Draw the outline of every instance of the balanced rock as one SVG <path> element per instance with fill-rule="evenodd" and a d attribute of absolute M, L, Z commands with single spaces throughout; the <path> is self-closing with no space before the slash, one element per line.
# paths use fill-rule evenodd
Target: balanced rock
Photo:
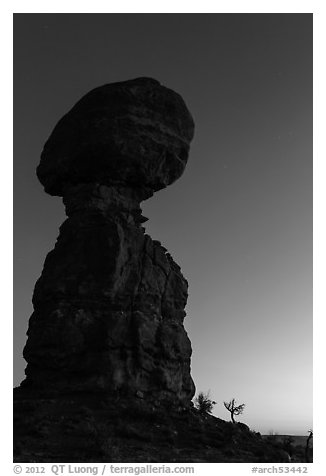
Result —
<path fill-rule="evenodd" d="M 134 189 L 142 189 L 146 199 L 146 187 L 150 194 L 167 186 L 180 177 L 186 165 L 190 142 L 193 138 L 194 128 L 193 120 L 181 96 L 151 78 L 140 78 L 133 80 L 105 85 L 89 92 L 59 121 L 45 146 L 37 172 L 38 177 L 48 193 L 54 195 L 65 196 L 67 187 L 84 183 L 98 183 L 109 186 L 116 185 L 130 186 Z"/>
<path fill-rule="evenodd" d="M 154 401 L 169 402 L 189 406 L 195 390 L 190 374 L 191 344 L 183 325 L 188 285 L 178 266 L 162 245 L 145 234 L 142 224 L 146 220 L 141 213 L 140 202 L 178 179 L 184 171 L 194 130 L 193 120 L 181 96 L 148 77 L 133 80 L 101 86 L 85 95 L 59 122 L 45 145 L 37 172 L 39 179 L 49 194 L 62 196 L 68 218 L 63 224 L 55 248 L 47 256 L 42 274 L 36 284 L 33 298 L 34 312 L 30 319 L 24 355 L 27 362 L 25 388 L 39 389 L 49 394 L 76 392 L 100 392 L 110 395 L 127 395 Z"/>
<path fill-rule="evenodd" d="M 191 345 L 183 325 L 188 285 L 179 268 L 162 244 L 145 234 L 140 202 L 180 177 L 185 167 L 194 128 L 192 118 L 180 96 L 149 77 L 99 87 L 86 95 L 60 120 L 45 146 L 37 173 L 47 193 L 62 196 L 68 218 L 63 224 L 55 248 L 47 256 L 42 274 L 36 284 L 33 297 L 34 311 L 30 319 L 24 355 L 27 361 L 26 378 L 14 392 L 14 461 L 18 463 L 110 462 L 119 463 L 252 462 L 288 462 L 288 456 L 280 446 L 272 445 L 245 425 L 227 422 L 194 408 L 191 402 L 195 389 L 190 373 Z"/>

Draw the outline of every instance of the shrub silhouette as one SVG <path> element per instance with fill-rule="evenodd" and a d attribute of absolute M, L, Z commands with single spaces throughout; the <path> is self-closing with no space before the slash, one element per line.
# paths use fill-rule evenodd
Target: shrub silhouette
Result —
<path fill-rule="evenodd" d="M 236 405 L 235 399 L 234 398 L 229 402 L 224 402 L 224 405 L 227 410 L 231 413 L 231 419 L 233 423 L 235 423 L 234 416 L 234 415 L 238 415 L 242 414 L 245 406 L 245 404 Z"/>
<path fill-rule="evenodd" d="M 205 413 L 211 413 L 216 402 L 211 400 L 209 397 L 209 392 L 205 393 L 203 392 L 199 392 L 199 393 L 195 400 L 195 405 L 199 412 L 204 414 Z"/>

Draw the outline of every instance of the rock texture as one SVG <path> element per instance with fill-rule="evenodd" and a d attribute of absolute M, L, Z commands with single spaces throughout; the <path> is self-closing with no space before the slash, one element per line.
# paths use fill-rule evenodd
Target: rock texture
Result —
<path fill-rule="evenodd" d="M 141 215 L 140 202 L 179 178 L 185 167 L 194 128 L 193 121 L 181 97 L 152 79 L 142 78 L 134 80 L 106 85 L 92 91 L 82 98 L 58 123 L 44 148 L 37 174 L 47 193 L 63 196 L 68 218 L 61 227 L 55 249 L 47 255 L 42 275 L 36 284 L 33 298 L 34 312 L 30 320 L 24 356 L 28 363 L 24 385 L 54 393 L 94 391 L 110 394 L 131 395 L 159 401 L 167 400 L 174 404 L 189 405 L 194 394 L 194 386 L 190 374 L 191 344 L 183 326 L 188 285 L 179 267 L 162 245 L 145 234 L 142 224 L 146 219 Z"/>

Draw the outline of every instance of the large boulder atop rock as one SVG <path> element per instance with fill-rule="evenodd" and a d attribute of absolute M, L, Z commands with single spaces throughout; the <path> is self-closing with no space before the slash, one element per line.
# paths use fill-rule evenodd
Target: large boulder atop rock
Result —
<path fill-rule="evenodd" d="M 53 195 L 64 196 L 66 187 L 75 184 L 96 182 L 105 185 L 125 185 L 149 189 L 142 195 L 146 197 L 170 184 L 180 177 L 187 163 L 190 142 L 194 133 L 194 125 L 193 120 L 181 96 L 152 78 L 138 78 L 133 80 L 103 85 L 89 92 L 59 121 L 44 148 L 37 174 L 47 193 Z"/>

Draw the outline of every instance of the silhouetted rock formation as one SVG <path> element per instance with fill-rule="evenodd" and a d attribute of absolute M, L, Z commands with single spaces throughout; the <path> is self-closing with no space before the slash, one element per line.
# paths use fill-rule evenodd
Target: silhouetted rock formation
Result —
<path fill-rule="evenodd" d="M 69 217 L 61 227 L 55 249 L 47 256 L 42 275 L 36 284 L 33 298 L 34 312 L 30 320 L 24 356 L 28 363 L 25 384 L 54 393 L 77 391 L 98 391 L 123 395 L 137 395 L 147 399 L 168 400 L 176 404 L 189 405 L 194 392 L 194 386 L 190 374 L 191 344 L 183 326 L 187 296 L 187 282 L 181 273 L 180 268 L 162 246 L 145 234 L 141 223 L 147 220 L 141 215 L 140 202 L 179 178 L 185 168 L 194 128 L 193 120 L 180 96 L 153 79 L 140 78 L 134 80 L 102 86 L 85 95 L 58 123 L 44 148 L 37 174 L 45 189 L 49 194 L 62 196 Z"/>
<path fill-rule="evenodd" d="M 84 96 L 57 125 L 45 146 L 37 173 L 47 193 L 63 197 L 68 219 L 63 223 L 55 248 L 47 256 L 42 274 L 36 285 L 33 298 L 34 312 L 30 320 L 24 355 L 27 362 L 26 379 L 14 392 L 14 461 L 22 462 L 289 462 L 282 448 L 271 446 L 245 425 L 228 423 L 209 415 L 202 414 L 190 404 L 195 390 L 190 374 L 191 345 L 183 326 L 187 296 L 187 283 L 178 266 L 162 246 L 144 233 L 140 203 L 181 176 L 185 166 L 194 129 L 193 121 L 181 97 L 152 79 L 140 78 L 97 88 Z"/>

